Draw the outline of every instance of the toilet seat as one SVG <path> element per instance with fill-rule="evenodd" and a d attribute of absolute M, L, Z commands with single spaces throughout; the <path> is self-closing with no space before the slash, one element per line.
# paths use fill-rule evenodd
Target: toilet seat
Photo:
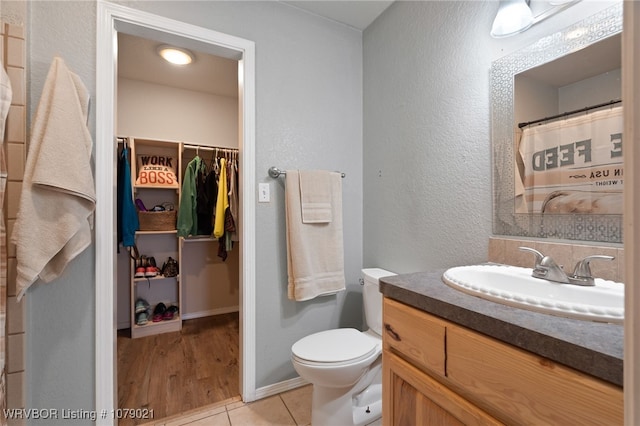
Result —
<path fill-rule="evenodd" d="M 354 363 L 372 356 L 375 352 L 379 351 L 379 343 L 372 338 L 353 328 L 342 328 L 319 332 L 305 337 L 301 339 L 292 346 L 292 353 L 295 359 L 299 362 L 307 364 L 322 365 L 337 365 Z"/>

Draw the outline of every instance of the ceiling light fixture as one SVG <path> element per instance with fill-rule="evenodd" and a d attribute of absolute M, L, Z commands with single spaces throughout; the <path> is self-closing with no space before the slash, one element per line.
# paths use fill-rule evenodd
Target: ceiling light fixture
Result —
<path fill-rule="evenodd" d="M 194 59 L 194 55 L 188 50 L 167 45 L 162 45 L 157 48 L 158 54 L 167 61 L 173 64 L 178 65 L 186 65 L 192 63 Z"/>
<path fill-rule="evenodd" d="M 497 14 L 494 20 L 490 34 L 495 38 L 499 38 L 511 36 L 525 31 L 532 26 L 554 15 L 578 2 L 579 0 L 558 0 L 550 2 L 551 7 L 534 17 L 529 4 L 530 0 L 501 0 L 499 6 Z"/>

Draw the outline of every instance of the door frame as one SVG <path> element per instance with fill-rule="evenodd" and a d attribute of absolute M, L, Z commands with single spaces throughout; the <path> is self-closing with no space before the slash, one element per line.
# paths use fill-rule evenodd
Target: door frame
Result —
<path fill-rule="evenodd" d="M 210 53 L 238 60 L 239 108 L 239 144 L 240 170 L 239 179 L 241 203 L 240 254 L 240 391 L 244 401 L 255 401 L 255 332 L 255 187 L 255 42 L 101 0 L 97 1 L 96 112 L 95 174 L 97 199 L 95 222 L 95 282 L 96 286 L 95 311 L 95 411 L 102 413 L 110 413 L 117 408 L 117 343 L 116 281 L 117 277 L 116 246 L 116 127 L 117 33 L 122 32 L 145 37 L 151 34 L 161 34 L 165 37 L 187 40 L 206 49 Z M 97 419 L 97 425 L 111 425 L 117 423 L 112 415 Z"/>

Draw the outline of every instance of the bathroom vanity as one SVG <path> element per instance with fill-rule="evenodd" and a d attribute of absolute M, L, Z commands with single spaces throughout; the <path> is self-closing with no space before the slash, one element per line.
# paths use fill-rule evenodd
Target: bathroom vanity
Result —
<path fill-rule="evenodd" d="M 380 289 L 384 296 L 383 371 L 383 425 L 418 424 L 577 424 L 609 425 L 623 424 L 622 358 L 623 350 L 623 326 L 564 318 L 506 306 L 466 294 L 449 287 L 441 281 L 442 271 L 385 277 L 381 279 Z"/>

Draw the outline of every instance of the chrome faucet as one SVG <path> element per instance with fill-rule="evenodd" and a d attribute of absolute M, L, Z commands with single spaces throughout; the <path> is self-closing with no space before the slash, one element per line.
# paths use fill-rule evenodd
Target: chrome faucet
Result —
<path fill-rule="evenodd" d="M 550 256 L 546 256 L 537 250 L 527 247 L 519 247 L 520 250 L 530 252 L 534 254 L 536 258 L 535 265 L 532 272 L 532 276 L 554 282 L 571 284 L 583 286 L 594 286 L 595 282 L 591 272 L 589 264 L 591 260 L 597 259 L 602 260 L 613 260 L 615 257 L 603 255 L 594 255 L 588 256 L 578 262 L 575 267 L 573 272 L 570 276 L 563 270 L 562 266 L 557 264 Z"/>

